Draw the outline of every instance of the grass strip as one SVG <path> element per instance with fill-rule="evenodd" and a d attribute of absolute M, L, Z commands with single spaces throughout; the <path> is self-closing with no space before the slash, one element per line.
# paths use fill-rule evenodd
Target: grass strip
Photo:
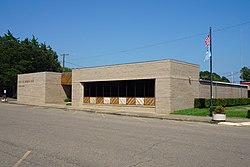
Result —
<path fill-rule="evenodd" d="M 247 111 L 250 110 L 250 105 L 242 105 L 244 106 L 240 106 L 226 107 L 226 111 L 227 109 L 226 116 L 228 117 L 237 117 L 246 118 L 247 116 Z M 208 116 L 209 114 L 209 108 L 192 108 L 190 109 L 178 110 L 174 112 L 170 113 L 172 114 L 179 115 L 184 115 L 201 116 Z"/>

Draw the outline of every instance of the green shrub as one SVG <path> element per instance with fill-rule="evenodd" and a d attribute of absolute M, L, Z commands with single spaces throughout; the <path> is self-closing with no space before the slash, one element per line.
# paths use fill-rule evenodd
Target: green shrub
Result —
<path fill-rule="evenodd" d="M 250 98 L 214 98 L 216 99 L 212 99 L 213 105 L 214 106 L 221 106 L 226 107 L 230 106 L 245 105 L 250 104 Z M 197 108 L 209 108 L 210 106 L 210 99 L 200 98 L 195 98 L 194 103 L 194 107 Z"/>
<path fill-rule="evenodd" d="M 247 118 L 250 118 L 250 110 L 248 110 L 247 113 Z"/>
<path fill-rule="evenodd" d="M 206 108 L 205 103 L 205 98 L 195 98 L 194 103 L 195 108 Z"/>
<path fill-rule="evenodd" d="M 226 108 L 222 106 L 212 106 L 210 110 L 212 112 L 210 113 L 224 114 L 226 113 Z"/>
<path fill-rule="evenodd" d="M 69 97 L 68 97 L 64 99 L 64 102 L 71 102 L 71 98 Z"/>

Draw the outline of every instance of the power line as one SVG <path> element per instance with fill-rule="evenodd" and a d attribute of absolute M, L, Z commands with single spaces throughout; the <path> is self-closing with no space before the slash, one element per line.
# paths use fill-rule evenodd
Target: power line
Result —
<path fill-rule="evenodd" d="M 72 63 L 67 61 L 64 62 L 68 62 L 67 63 L 81 68 L 83 67 L 77 64 Z"/>
<path fill-rule="evenodd" d="M 172 40 L 165 41 L 156 43 L 154 44 L 147 45 L 139 47 L 131 48 L 123 50 L 113 52 L 109 53 L 102 54 L 93 56 L 86 57 L 82 57 L 85 59 L 99 57 L 107 56 L 116 54 L 129 52 L 131 51 L 144 49 L 157 46 L 166 44 L 175 42 L 188 39 L 197 37 L 207 34 L 205 33 L 199 33 L 201 34 L 197 34 L 189 36 L 179 38 Z"/>
<path fill-rule="evenodd" d="M 250 21 L 245 22 L 240 24 L 233 25 L 226 27 L 215 30 L 212 32 L 218 32 L 230 29 L 234 28 L 245 25 L 250 24 Z"/>
<path fill-rule="evenodd" d="M 117 54 L 129 52 L 131 51 L 144 49 L 153 47 L 161 45 L 163 45 L 180 41 L 189 39 L 194 38 L 205 35 L 208 33 L 206 32 L 202 33 L 192 35 L 179 38 L 171 40 L 159 42 L 157 43 L 146 45 L 140 47 L 136 47 L 123 50 L 111 52 L 110 53 L 106 53 L 92 56 L 84 57 L 80 58 L 82 59 L 86 59 L 99 57 L 103 57 Z M 246 22 L 226 27 L 215 30 L 212 32 L 218 32 L 223 31 L 234 28 L 245 25 L 250 24 L 250 21 L 248 21 Z M 68 62 L 67 63 L 80 67 L 82 67 L 82 66 L 72 63 Z"/>
<path fill-rule="evenodd" d="M 166 44 L 175 42 L 179 41 L 193 38 L 201 36 L 207 34 L 205 33 L 202 33 L 193 35 L 189 36 L 183 37 L 177 39 L 166 41 L 160 42 L 153 44 L 143 46 L 139 47 L 131 48 L 123 50 L 107 53 L 96 55 L 94 56 L 82 57 L 82 59 L 86 59 L 99 57 L 103 57 L 117 54 L 129 52 L 131 51 L 144 49 L 157 46 Z M 79 66 L 78 64 L 77 66 Z"/>

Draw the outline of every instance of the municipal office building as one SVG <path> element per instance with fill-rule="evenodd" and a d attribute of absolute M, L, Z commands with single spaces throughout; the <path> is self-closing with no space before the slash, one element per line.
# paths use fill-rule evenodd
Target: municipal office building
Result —
<path fill-rule="evenodd" d="M 128 112 L 132 111 L 141 112 L 169 113 L 179 109 L 194 108 L 194 99 L 198 97 L 205 98 L 210 98 L 210 81 L 200 80 L 199 75 L 199 65 L 173 60 L 158 60 L 160 61 L 143 62 L 127 64 L 113 65 L 87 68 L 73 69 L 71 73 L 40 72 L 36 73 L 22 74 L 18 75 L 18 80 L 17 99 L 19 103 L 26 104 L 42 104 L 46 103 L 59 104 L 65 104 L 64 100 L 69 96 L 72 100 L 72 105 L 85 110 L 103 110 L 120 112 L 124 111 Z M 213 82 L 213 98 L 247 98 L 248 86 L 244 85 L 218 82 Z"/>

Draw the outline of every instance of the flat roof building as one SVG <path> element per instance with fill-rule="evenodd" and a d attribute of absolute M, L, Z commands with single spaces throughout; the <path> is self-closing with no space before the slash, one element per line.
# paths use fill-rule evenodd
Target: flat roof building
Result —
<path fill-rule="evenodd" d="M 249 86 L 248 87 L 248 98 L 250 98 L 250 82 L 245 82 L 241 81 L 240 84 L 245 85 Z"/>
<path fill-rule="evenodd" d="M 135 63 L 76 69 L 72 69 L 72 79 L 70 74 L 62 74 L 54 75 L 56 79 L 52 82 L 50 72 L 44 73 L 40 73 L 42 77 L 37 77 L 38 73 L 32 74 L 22 74 L 18 76 L 18 102 L 23 103 L 35 102 L 63 103 L 64 97 L 72 95 L 72 106 L 76 106 L 88 110 L 95 110 L 130 111 L 164 113 L 169 113 L 176 110 L 190 108 L 194 107 L 194 98 L 201 97 L 209 97 L 209 84 L 205 81 L 200 81 L 199 76 L 199 65 L 192 64 L 173 60 L 160 60 L 156 61 Z M 247 86 L 229 84 L 213 82 L 214 90 L 214 97 L 247 97 Z M 27 91 L 32 91 L 36 94 L 40 94 L 43 99 L 31 100 L 38 96 L 31 96 L 27 95 Z M 24 82 L 28 76 L 32 78 L 33 74 L 33 89 L 31 83 Z M 42 82 L 45 86 L 39 85 L 39 79 L 43 78 Z M 54 96 L 55 102 L 46 96 Z M 53 88 L 56 84 L 59 88 Z M 42 88 L 40 91 L 38 87 Z"/>

